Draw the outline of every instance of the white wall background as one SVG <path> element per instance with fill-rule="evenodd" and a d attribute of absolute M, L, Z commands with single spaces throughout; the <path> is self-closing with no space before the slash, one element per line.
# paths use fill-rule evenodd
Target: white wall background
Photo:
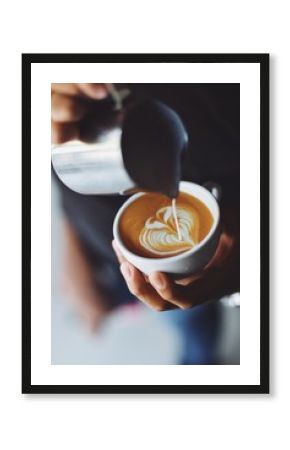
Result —
<path fill-rule="evenodd" d="M 282 439 L 282 448 L 289 446 L 288 428 L 289 374 L 289 328 L 290 307 L 288 281 L 289 277 L 289 210 L 288 185 L 290 161 L 289 154 L 289 94 L 290 72 L 288 40 L 289 36 L 287 2 L 282 0 L 257 2 L 245 0 L 240 3 L 229 1 L 178 2 L 136 1 L 114 1 L 94 2 L 86 1 L 40 2 L 28 0 L 24 2 L 11 1 L 2 6 L 0 34 L 1 50 L 1 106 L 0 111 L 2 168 L 0 182 L 2 205 L 0 242 L 1 254 L 1 283 L 0 288 L 1 308 L 0 325 L 1 359 L 0 381 L 2 414 L 0 440 L 0 448 L 47 449 L 58 448 L 73 449 L 96 447 L 103 449 L 124 448 L 128 449 L 185 448 L 209 449 L 213 447 L 227 449 L 262 448 L 271 449 Z M 20 338 L 21 323 L 20 291 L 20 151 L 21 139 L 20 76 L 22 52 L 271 52 L 271 149 L 272 203 L 271 220 L 273 240 L 271 246 L 272 283 L 271 288 L 272 299 L 271 314 L 272 335 L 271 344 L 271 396 L 265 396 L 131 396 L 23 396 L 20 392 Z"/>

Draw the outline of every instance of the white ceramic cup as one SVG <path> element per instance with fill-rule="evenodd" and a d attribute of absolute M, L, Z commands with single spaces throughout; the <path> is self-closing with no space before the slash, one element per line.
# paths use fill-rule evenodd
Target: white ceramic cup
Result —
<path fill-rule="evenodd" d="M 204 203 L 210 211 L 213 217 L 213 224 L 207 236 L 193 248 L 180 254 L 164 258 L 155 258 L 143 257 L 135 254 L 126 248 L 119 231 L 119 221 L 122 214 L 126 208 L 138 198 L 142 197 L 145 193 L 138 193 L 130 197 L 122 206 L 117 213 L 113 225 L 113 235 L 122 253 L 127 260 L 142 272 L 147 275 L 153 272 L 159 271 L 164 272 L 178 278 L 192 274 L 199 271 L 206 266 L 213 256 L 216 250 L 219 241 L 220 233 L 220 210 L 216 197 L 218 197 L 218 191 L 215 184 L 207 188 L 191 182 L 181 181 L 179 190 L 192 195 Z"/>

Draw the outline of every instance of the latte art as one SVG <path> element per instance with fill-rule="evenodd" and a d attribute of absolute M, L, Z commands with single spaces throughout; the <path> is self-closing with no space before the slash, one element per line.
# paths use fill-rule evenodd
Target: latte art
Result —
<path fill-rule="evenodd" d="M 137 255 L 149 258 L 166 258 L 180 254 L 191 249 L 201 242 L 208 235 L 213 223 L 213 218 L 208 208 L 197 198 L 185 192 L 180 192 L 177 198 L 172 200 L 167 197 L 157 193 L 146 193 L 141 195 L 128 205 L 121 215 L 119 223 L 119 230 L 121 238 L 126 248 Z"/>
<path fill-rule="evenodd" d="M 158 256 L 172 256 L 190 249 L 194 247 L 198 243 L 199 229 L 200 226 L 198 214 L 194 208 L 176 207 L 176 212 L 180 235 L 178 235 L 178 232 L 172 206 L 167 206 L 158 209 L 155 215 L 150 217 L 146 220 L 145 224 L 139 235 L 139 242 L 144 249 Z"/>

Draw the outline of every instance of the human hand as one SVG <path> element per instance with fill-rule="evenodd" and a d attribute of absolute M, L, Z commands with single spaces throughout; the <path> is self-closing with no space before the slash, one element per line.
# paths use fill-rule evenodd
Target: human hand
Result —
<path fill-rule="evenodd" d="M 88 113 L 91 109 L 92 101 L 99 101 L 105 99 L 109 93 L 106 84 L 86 83 L 81 83 L 77 84 L 71 83 L 53 83 L 51 86 L 51 109 L 52 143 L 62 143 L 70 140 L 79 138 L 79 128 L 80 122 Z"/>
<path fill-rule="evenodd" d="M 130 291 L 134 295 L 147 305 L 157 311 L 161 311 L 178 308 L 187 309 L 238 291 L 239 289 L 239 242 L 238 235 L 228 231 L 224 231 L 221 235 L 218 247 L 214 256 L 208 265 L 201 271 L 183 279 L 174 281 L 168 277 L 165 273 L 157 272 L 151 273 L 148 278 L 124 258 L 115 240 L 113 243 L 113 247 L 120 263 L 120 269 L 124 277 Z"/>

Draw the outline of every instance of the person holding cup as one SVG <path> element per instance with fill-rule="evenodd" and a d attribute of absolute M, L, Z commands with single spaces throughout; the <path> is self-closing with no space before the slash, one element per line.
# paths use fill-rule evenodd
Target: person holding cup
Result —
<path fill-rule="evenodd" d="M 239 85 L 203 84 L 195 85 L 140 85 L 136 84 L 129 87 L 139 93 L 146 92 L 166 103 L 178 112 L 185 124 L 189 135 L 189 148 L 184 162 L 182 179 L 201 184 L 212 180 L 221 186 L 222 196 L 218 206 L 219 216 L 215 236 L 216 240 L 212 246 L 209 260 L 201 267 L 192 267 L 192 272 L 176 278 L 169 275 L 167 270 L 156 270 L 146 273 L 129 260 L 128 255 L 120 240 L 114 238 L 113 247 L 119 260 L 121 272 L 132 295 L 156 311 L 181 310 L 181 317 L 179 311 L 172 311 L 162 314 L 168 317 L 178 318 L 180 331 L 187 329 L 186 348 L 197 346 L 201 349 L 206 341 L 206 350 L 194 353 L 203 354 L 202 358 L 184 356 L 183 361 L 193 364 L 208 363 L 212 360 L 209 341 L 215 342 L 220 318 L 219 305 L 215 302 L 207 303 L 239 290 Z M 125 200 L 120 198 L 80 196 L 61 185 L 62 199 L 69 229 L 80 257 L 76 258 L 85 269 L 78 273 L 87 273 L 81 281 L 78 296 L 83 309 L 89 311 L 84 315 L 90 319 L 94 317 L 93 310 L 98 311 L 97 317 L 103 317 L 107 309 L 120 305 L 116 298 L 126 292 L 114 266 L 114 259 L 110 247 L 110 228 L 117 211 Z M 108 95 L 105 85 L 80 85 L 52 85 L 52 122 L 53 142 L 61 142 L 78 137 L 78 124 L 86 118 L 86 100 L 100 100 Z M 87 274 L 97 272 L 102 264 L 110 268 L 114 282 L 116 295 L 96 281 L 96 276 Z M 86 296 L 81 292 L 85 285 Z M 194 332 L 199 329 L 199 336 Z M 76 273 L 73 278 L 77 282 Z M 85 297 L 90 297 L 88 303 Z M 198 326 L 194 324 L 198 319 Z"/>

